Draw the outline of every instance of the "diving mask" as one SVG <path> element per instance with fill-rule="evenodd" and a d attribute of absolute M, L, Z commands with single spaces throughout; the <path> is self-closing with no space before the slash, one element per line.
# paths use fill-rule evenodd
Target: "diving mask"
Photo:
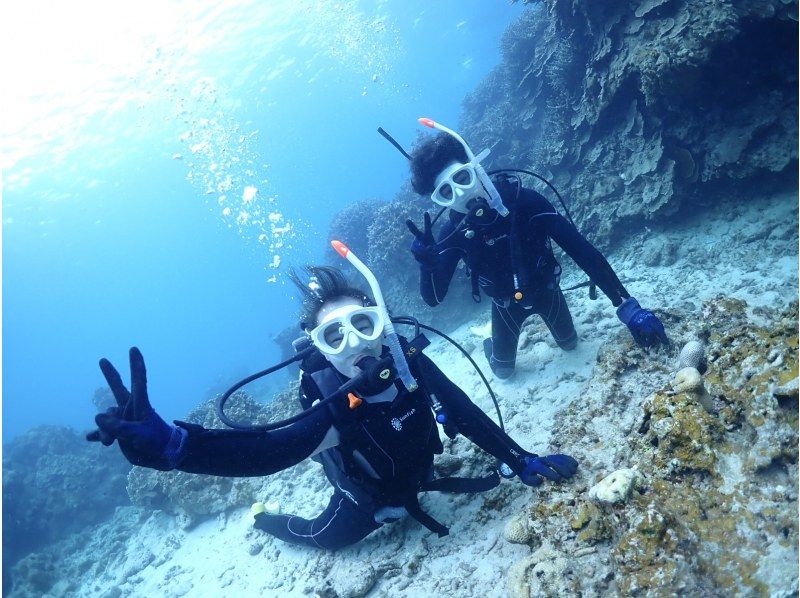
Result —
<path fill-rule="evenodd" d="M 467 164 L 460 166 L 470 166 L 471 182 L 460 184 L 463 192 L 465 186 L 470 188 L 475 187 L 473 195 L 466 199 L 461 201 L 454 200 L 451 205 L 445 206 L 463 213 L 468 213 L 469 209 L 465 207 L 469 200 L 488 195 L 486 199 L 488 206 L 504 217 L 510 213 L 503 203 L 499 193 L 481 164 L 489 154 L 488 148 L 476 155 L 472 151 L 461 136 L 456 132 L 429 118 L 421 118 L 417 121 L 423 125 L 444 132 L 458 141 L 462 146 L 469 160 Z M 455 168 L 449 173 L 454 175 L 460 170 L 451 165 L 437 177 L 435 190 L 431 197 L 437 204 L 442 205 L 438 200 L 445 196 L 437 197 L 437 192 L 442 184 L 442 178 L 450 169 Z M 466 182 L 466 174 L 462 174 L 462 180 Z M 455 191 L 459 187 L 454 187 L 451 183 L 450 188 Z M 461 209 L 461 205 L 462 201 L 465 206 Z"/>
<path fill-rule="evenodd" d="M 431 196 L 432 200 L 438 205 L 462 213 L 468 213 L 470 208 L 469 204 L 471 200 L 480 198 L 483 194 L 475 169 L 471 163 L 463 164 L 456 161 L 440 173 L 435 182 L 436 186 Z"/>
<path fill-rule="evenodd" d="M 309 332 L 310 337 L 315 346 L 323 353 L 330 356 L 346 357 L 359 353 L 370 352 L 381 346 L 384 327 L 384 320 L 382 310 L 378 307 L 362 307 L 355 305 L 345 305 L 334 310 L 327 314 L 320 325 Z"/>

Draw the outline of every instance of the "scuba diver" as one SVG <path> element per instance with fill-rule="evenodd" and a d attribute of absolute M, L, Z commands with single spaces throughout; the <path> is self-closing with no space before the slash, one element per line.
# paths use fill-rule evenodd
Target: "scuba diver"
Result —
<path fill-rule="evenodd" d="M 307 267 L 311 282 L 305 284 L 295 272 L 291 277 L 302 294 L 301 326 L 306 336 L 295 344 L 295 357 L 240 382 L 217 400 L 217 412 L 223 422 L 238 429 L 210 429 L 177 420 L 170 426 L 152 408 L 147 396 L 145 362 L 137 347 L 130 350 L 131 387 L 129 392 L 109 360 L 100 360 L 101 369 L 117 401 L 117 406 L 95 416 L 98 429 L 86 437 L 110 446 L 115 439 L 126 458 L 136 466 L 224 476 L 267 476 L 297 464 L 309 457 L 321 463 L 334 491 L 327 508 L 313 520 L 267 511 L 262 502 L 254 505 L 255 527 L 287 542 L 336 550 L 359 541 L 384 524 L 409 515 L 441 537 L 449 530 L 421 509 L 417 494 L 422 491 L 473 492 L 495 488 L 500 481 L 497 471 L 483 478 L 433 478 L 434 455 L 443 453 L 437 421 L 451 438 L 458 432 L 504 463 L 506 477 L 518 476 L 525 485 L 538 486 L 545 478 L 557 482 L 575 474 L 578 462 L 566 455 L 538 456 L 523 449 L 474 404 L 421 350 L 429 343 L 422 334 L 408 342 L 395 333 L 376 280 L 360 260 L 350 253 L 347 257 L 368 279 L 375 301 L 359 289 L 349 286 L 341 270 L 330 267 Z M 223 412 L 224 400 L 243 384 L 294 361 L 301 361 L 300 402 L 305 411 L 284 421 L 262 426 L 249 426 L 230 421 Z M 341 243 L 337 249 L 343 257 L 349 250 Z"/>
<path fill-rule="evenodd" d="M 481 290 L 492 299 L 491 315 L 492 337 L 484 340 L 484 353 L 495 375 L 503 380 L 514 373 L 521 327 L 533 313 L 542 317 L 556 343 L 565 351 L 577 346 L 578 338 L 569 309 L 559 284 L 561 269 L 553 254 L 551 241 L 555 241 L 589 277 L 589 282 L 578 286 L 590 286 L 590 297 L 596 298 L 595 286 L 599 286 L 617 309 L 617 314 L 640 346 L 647 347 L 668 342 L 662 323 L 652 311 L 643 308 L 627 291 L 603 255 L 577 230 L 561 197 L 550 183 L 535 173 L 511 169 L 486 173 L 480 162 L 489 154 L 487 149 L 476 157 L 457 133 L 430 119 L 422 118 L 418 122 L 440 132 L 416 147 L 411 156 L 383 130 L 378 130 L 410 161 L 413 189 L 421 195 L 427 195 L 450 216 L 435 240 L 430 214 L 425 212 L 422 231 L 409 219 L 406 224 L 414 237 L 410 250 L 420 267 L 420 293 L 427 304 L 435 307 L 443 301 L 459 261 L 464 260 L 471 278 L 473 300 L 480 302 Z M 543 180 L 558 196 L 567 214 L 563 217 L 547 199 L 535 191 L 523 186 L 517 173 L 525 173 Z"/>

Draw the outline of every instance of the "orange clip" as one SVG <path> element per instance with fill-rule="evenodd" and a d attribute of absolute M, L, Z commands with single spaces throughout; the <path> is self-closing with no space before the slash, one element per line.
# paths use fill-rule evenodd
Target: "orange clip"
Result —
<path fill-rule="evenodd" d="M 360 406 L 363 402 L 363 400 L 352 393 L 348 393 L 349 405 L 349 409 L 353 410 Z"/>

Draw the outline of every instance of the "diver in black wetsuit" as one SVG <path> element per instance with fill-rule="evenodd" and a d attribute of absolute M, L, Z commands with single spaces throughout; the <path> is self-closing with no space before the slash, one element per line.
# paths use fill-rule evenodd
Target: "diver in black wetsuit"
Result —
<path fill-rule="evenodd" d="M 552 252 L 551 241 L 555 241 L 611 300 L 621 321 L 627 325 L 637 343 L 645 347 L 668 342 L 662 323 L 651 311 L 641 308 L 636 299 L 630 296 L 603 255 L 563 216 L 540 194 L 523 186 L 518 178 L 500 175 L 490 178 L 464 141 L 454 132 L 428 119 L 420 119 L 421 123 L 442 131 L 416 148 L 409 157 L 414 188 L 420 195 L 430 195 L 434 202 L 449 210 L 448 219 L 435 240 L 429 213 L 425 213 L 422 231 L 410 219 L 407 224 L 414 237 L 411 250 L 420 267 L 420 292 L 425 302 L 434 307 L 442 302 L 459 261 L 464 260 L 472 277 L 473 298 L 479 302 L 481 290 L 492 299 L 492 337 L 484 340 L 484 351 L 494 373 L 501 378 L 507 378 L 514 373 L 519 336 L 524 320 L 537 313 L 544 321 L 557 344 L 564 350 L 575 348 L 578 339 L 569 310 L 559 284 L 561 269 Z"/>
<path fill-rule="evenodd" d="M 119 405 L 94 418 L 99 428 L 86 438 L 110 445 L 115 441 L 132 464 L 158 469 L 226 476 L 263 476 L 278 472 L 311 457 L 320 462 L 335 491 L 327 508 L 313 520 L 282 514 L 256 513 L 254 526 L 286 541 L 335 550 L 358 541 L 385 523 L 408 514 L 439 535 L 446 535 L 449 530 L 421 510 L 416 496 L 421 491 L 467 492 L 485 490 L 499 484 L 497 473 L 478 479 L 448 478 L 433 479 L 433 458 L 443 450 L 431 405 L 446 413 L 452 435 L 454 429 L 506 464 L 527 485 L 536 486 L 545 478 L 557 481 L 574 475 L 578 462 L 564 454 L 539 457 L 522 449 L 474 404 L 438 367 L 411 343 L 404 343 L 409 368 L 420 387 L 410 392 L 392 376 L 364 378 L 347 396 L 313 408 L 314 404 L 335 394 L 344 382 L 359 380 L 361 373 L 387 361 L 385 309 L 374 305 L 362 291 L 349 287 L 341 272 L 333 268 L 310 268 L 312 284 L 308 285 L 293 277 L 304 296 L 302 324 L 315 348 L 302 363 L 300 403 L 309 410 L 300 420 L 272 431 L 207 429 L 177 420 L 173 426 L 163 421 L 148 403 L 144 359 L 136 347 L 130 350 L 131 388 L 129 393 L 115 368 L 104 358 L 99 365 Z"/>

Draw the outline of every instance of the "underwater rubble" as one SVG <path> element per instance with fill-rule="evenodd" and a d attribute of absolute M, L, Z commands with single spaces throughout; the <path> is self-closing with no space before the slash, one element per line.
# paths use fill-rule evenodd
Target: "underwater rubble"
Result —
<path fill-rule="evenodd" d="M 697 346 L 703 346 L 708 368 L 704 375 L 692 368 L 701 382 L 686 388 L 676 374 L 683 362 L 646 355 L 628 339 L 617 339 L 622 348 L 602 349 L 582 400 L 575 401 L 561 414 L 562 423 L 553 435 L 553 445 L 568 447 L 584 466 L 575 487 L 565 491 L 556 487 L 545 488 L 525 509 L 507 522 L 505 540 L 530 545 L 532 554 L 511 567 L 508 580 L 510 596 L 598 595 L 758 595 L 787 596 L 796 594 L 798 577 L 798 303 L 783 310 L 765 309 L 749 310 L 743 300 L 720 296 L 703 304 L 701 318 L 694 322 L 679 312 L 665 313 L 665 323 L 675 339 L 692 346 L 698 364 Z M 653 393 L 642 392 L 655 383 L 659 390 Z"/>

